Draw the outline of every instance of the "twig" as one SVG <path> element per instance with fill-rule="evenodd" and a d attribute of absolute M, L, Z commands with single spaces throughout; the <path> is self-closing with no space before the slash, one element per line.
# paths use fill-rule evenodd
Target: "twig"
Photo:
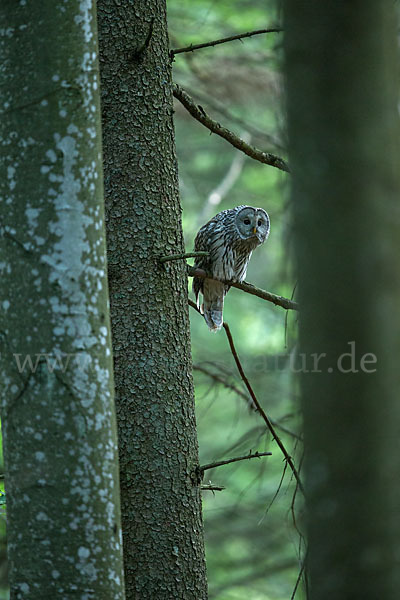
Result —
<path fill-rule="evenodd" d="M 252 410 L 256 411 L 258 410 L 249 396 L 243 392 L 233 384 L 226 380 L 221 376 L 216 373 L 214 373 L 201 365 L 193 364 L 193 369 L 203 373 L 208 376 L 215 381 L 221 384 L 226 388 L 231 390 L 246 401 L 246 403 Z M 301 436 L 287 428 L 278 421 L 271 419 L 270 420 L 273 426 L 279 429 L 288 435 L 296 439 L 301 441 Z M 193 306 L 197 309 L 196 305 Z"/>
<path fill-rule="evenodd" d="M 233 357 L 240 375 L 250 394 L 252 399 L 271 434 L 282 452 L 298 484 L 300 490 L 304 493 L 304 489 L 298 473 L 291 458 L 282 442 L 276 432 L 271 422 L 261 406 L 245 374 L 236 350 L 234 344 L 230 329 L 227 323 L 223 323 Z"/>
<path fill-rule="evenodd" d="M 236 350 L 228 324 L 225 321 L 223 324 L 234 360 L 240 375 L 245 385 L 249 392 L 254 404 L 264 421 L 273 438 L 276 442 L 283 454 L 295 478 L 299 488 L 304 496 L 304 489 L 298 473 L 293 463 L 292 459 L 286 450 L 282 442 L 276 432 L 270 420 L 261 406 L 245 374 Z M 193 308 L 200 314 L 201 314 L 197 306 L 192 300 L 188 299 L 189 305 Z"/>
<path fill-rule="evenodd" d="M 226 388 L 231 390 L 245 400 L 247 405 L 253 410 L 257 410 L 256 406 L 253 403 L 251 399 L 247 395 L 234 385 L 227 381 L 222 377 L 216 373 L 213 372 L 200 365 L 193 364 L 193 370 L 197 370 L 205 374 L 212 379 L 217 382 L 222 384 Z"/>
<path fill-rule="evenodd" d="M 296 302 L 261 289 L 247 282 L 240 282 L 242 283 L 227 281 L 221 281 L 224 283 L 232 287 L 234 287 L 243 291 L 261 298 L 281 307 L 285 309 L 299 310 L 299 306 Z M 188 275 L 194 277 L 213 279 L 210 275 L 203 270 L 188 265 Z"/>
<path fill-rule="evenodd" d="M 304 560 L 301 565 L 301 568 L 299 572 L 298 576 L 296 580 L 295 586 L 292 593 L 290 600 L 294 600 L 297 590 L 303 574 L 305 566 L 305 560 Z"/>
<path fill-rule="evenodd" d="M 192 116 L 210 130 L 223 138 L 237 148 L 252 158 L 260 162 L 277 168 L 289 173 L 289 168 L 286 162 L 276 155 L 262 151 L 250 145 L 238 136 L 209 117 L 200 105 L 196 105 L 192 98 L 178 85 L 174 83 L 173 88 L 173 95 L 179 100 Z"/>
<path fill-rule="evenodd" d="M 258 524 L 259 525 L 261 524 L 267 515 L 271 507 L 278 496 L 283 484 L 288 464 L 289 463 L 285 462 L 282 474 L 277 488 L 273 497 Z"/>
<path fill-rule="evenodd" d="M 253 36 L 262 34 L 275 33 L 283 32 L 282 28 L 277 27 L 275 28 L 263 29 L 235 35 L 220 39 L 205 43 L 193 45 L 193 43 L 189 46 L 170 50 L 170 55 L 172 59 L 176 54 L 187 52 L 192 52 L 196 50 L 208 47 L 213 47 L 220 44 L 232 41 L 239 40 Z"/>
<path fill-rule="evenodd" d="M 292 520 L 293 525 L 299 536 L 300 545 L 302 541 L 306 546 L 306 542 L 305 537 L 299 526 L 297 522 L 296 513 L 296 508 L 295 506 L 298 489 L 297 481 L 296 486 L 292 497 L 290 509 Z M 300 475 L 304 456 L 304 451 L 303 451 L 298 467 L 298 472 Z"/>
<path fill-rule="evenodd" d="M 205 103 L 212 109 L 216 111 L 225 118 L 240 126 L 242 129 L 258 139 L 262 138 L 269 144 L 271 144 L 280 150 L 285 150 L 285 149 L 281 141 L 270 134 L 262 130 L 252 123 L 245 121 L 231 112 L 226 108 L 225 104 L 219 101 L 215 98 L 210 97 L 209 95 L 200 91 L 196 88 L 195 90 L 188 90 L 188 93 L 194 96 L 201 102 Z M 199 77 L 195 71 L 194 76 Z M 191 63 L 189 63 L 189 67 L 192 67 Z"/>
<path fill-rule="evenodd" d="M 202 490 L 200 491 L 222 491 L 226 489 L 224 486 L 208 485 L 202 485 L 200 489 Z"/>
<path fill-rule="evenodd" d="M 192 257 L 209 256 L 209 252 L 203 251 L 196 251 L 198 252 L 193 252 L 177 254 L 163 256 L 159 258 L 159 262 L 162 263 L 175 260 L 190 258 Z"/>
<path fill-rule="evenodd" d="M 283 432 L 299 441 L 302 441 L 302 436 L 290 430 L 278 421 L 271 419 L 270 420 L 271 422 L 274 427 L 279 429 Z"/>
<path fill-rule="evenodd" d="M 257 452 L 253 453 L 250 453 L 247 455 L 220 461 L 218 461 L 200 466 L 200 472 L 203 473 L 207 470 L 221 466 L 239 461 L 262 457 L 265 456 L 269 456 L 273 454 L 270 452 Z"/>

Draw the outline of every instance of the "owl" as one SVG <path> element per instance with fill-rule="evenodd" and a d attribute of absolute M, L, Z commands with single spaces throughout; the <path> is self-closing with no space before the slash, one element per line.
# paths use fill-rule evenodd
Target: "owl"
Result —
<path fill-rule="evenodd" d="M 265 242 L 268 237 L 270 229 L 270 222 L 269 217 L 265 210 L 245 205 L 220 212 L 200 229 L 195 239 L 194 247 L 195 251 L 209 251 L 209 256 L 195 258 L 195 267 L 207 271 L 214 279 L 193 278 L 193 291 L 195 295 L 197 304 L 210 330 L 217 331 L 222 327 L 224 298 L 230 286 L 216 280 L 240 282 L 245 279 L 248 264 L 254 249 Z M 203 298 L 203 303 L 200 308 L 199 295 L 201 291 Z"/>

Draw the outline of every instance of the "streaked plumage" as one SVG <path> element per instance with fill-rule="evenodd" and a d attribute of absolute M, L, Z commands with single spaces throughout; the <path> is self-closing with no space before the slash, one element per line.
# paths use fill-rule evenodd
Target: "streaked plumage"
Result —
<path fill-rule="evenodd" d="M 241 282 L 245 279 L 248 264 L 253 250 L 267 239 L 270 229 L 270 221 L 268 215 L 264 209 L 244 205 L 220 212 L 200 229 L 195 239 L 194 251 L 208 251 L 210 256 L 197 258 L 194 266 L 205 270 L 217 280 Z M 194 277 L 193 282 L 193 289 L 197 304 L 203 315 L 210 330 L 217 331 L 222 327 L 224 298 L 230 286 L 211 279 L 203 279 Z M 199 294 L 203 293 L 203 303 L 200 308 Z"/>

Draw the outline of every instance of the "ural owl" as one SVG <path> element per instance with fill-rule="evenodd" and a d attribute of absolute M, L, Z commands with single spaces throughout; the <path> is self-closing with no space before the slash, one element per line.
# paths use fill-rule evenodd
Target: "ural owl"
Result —
<path fill-rule="evenodd" d="M 248 264 L 253 250 L 267 239 L 270 229 L 270 222 L 268 214 L 262 209 L 244 205 L 220 212 L 200 229 L 195 239 L 194 247 L 195 251 L 209 251 L 209 256 L 195 258 L 195 267 L 207 271 L 214 279 L 204 279 L 193 277 L 193 291 L 195 295 L 197 304 L 203 314 L 210 331 L 217 331 L 222 327 L 224 298 L 230 286 L 216 280 L 240 282 L 245 279 Z M 200 308 L 199 295 L 200 291 L 203 295 L 203 303 Z"/>

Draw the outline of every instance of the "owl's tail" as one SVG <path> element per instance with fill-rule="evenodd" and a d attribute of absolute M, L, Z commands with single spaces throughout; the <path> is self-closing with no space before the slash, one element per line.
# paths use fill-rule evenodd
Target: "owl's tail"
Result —
<path fill-rule="evenodd" d="M 220 330 L 223 324 L 223 299 L 218 298 L 216 302 L 208 303 L 204 302 L 201 308 L 206 322 L 210 330 L 213 332 Z"/>
<path fill-rule="evenodd" d="M 223 314 L 224 298 L 226 291 L 226 287 L 224 284 L 211 280 L 205 279 L 203 286 L 203 303 L 201 307 L 201 311 L 210 330 L 213 332 L 220 330 L 223 324 Z"/>

